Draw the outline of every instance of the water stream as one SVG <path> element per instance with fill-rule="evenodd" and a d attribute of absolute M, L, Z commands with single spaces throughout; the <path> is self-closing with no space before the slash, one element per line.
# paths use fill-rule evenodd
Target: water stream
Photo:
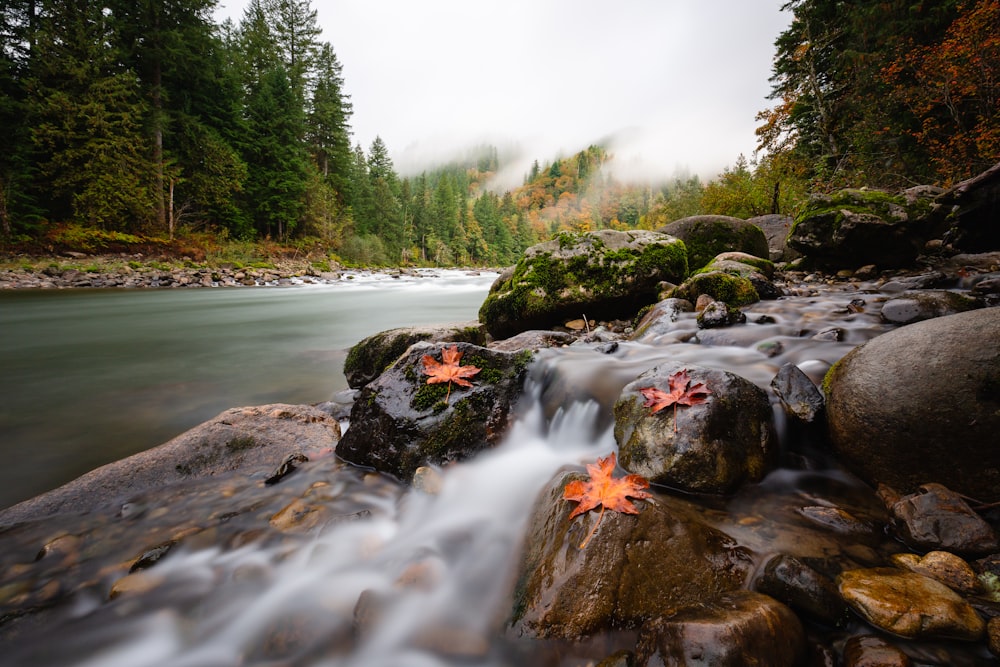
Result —
<path fill-rule="evenodd" d="M 31 559 L 42 540 L 71 534 L 74 577 L 93 580 L 36 629 L 28 621 L 0 658 L 2 664 L 104 667 L 197 667 L 251 665 L 458 667 L 462 665 L 586 665 L 588 660 L 565 647 L 551 647 L 506 636 L 503 625 L 510 611 L 511 581 L 532 505 L 540 490 L 560 468 L 588 462 L 615 450 L 610 409 L 622 386 L 661 361 L 671 359 L 733 371 L 766 389 L 783 362 L 792 361 L 818 382 L 827 368 L 854 346 L 887 330 L 878 317 L 880 294 L 839 288 L 801 288 L 798 296 L 749 308 L 749 324 L 722 331 L 698 331 L 692 315 L 682 316 L 670 333 L 652 341 L 622 343 L 613 351 L 588 345 L 541 351 L 531 368 L 526 390 L 506 439 L 498 448 L 443 471 L 443 487 L 437 495 L 404 489 L 389 479 L 326 460 L 311 462 L 274 492 L 285 495 L 262 501 L 259 481 L 234 478 L 221 496 L 193 487 L 175 495 L 142 500 L 139 518 L 68 519 L 36 533 L 29 527 L 17 536 L 23 552 L 4 555 L 1 565 L 8 568 Z M 822 552 L 831 546 L 831 536 L 805 530 L 757 535 L 739 519 L 750 511 L 776 517 L 826 494 L 831 505 L 852 494 L 858 483 L 838 470 L 801 471 L 781 469 L 749 492 L 726 502 L 719 526 L 763 550 L 787 541 Z M 196 523 L 200 529 L 143 576 L 146 593 L 109 598 L 109 590 L 124 572 L 100 558 L 105 535 L 143 534 L 147 546 Z M 262 529 L 277 510 L 299 496 L 323 504 L 328 510 L 319 526 L 277 535 Z M 796 446 L 787 430 L 781 431 L 783 449 Z M 223 522 L 205 519 L 225 511 L 233 517 Z M 89 571 L 83 560 L 89 549 L 95 563 Z M 314 338 L 305 348 L 323 349 Z"/>

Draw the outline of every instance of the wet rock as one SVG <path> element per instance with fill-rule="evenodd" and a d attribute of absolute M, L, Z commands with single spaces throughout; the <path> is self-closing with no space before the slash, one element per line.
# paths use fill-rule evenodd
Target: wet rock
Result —
<path fill-rule="evenodd" d="M 860 616 L 875 627 L 902 637 L 917 639 L 949 639 L 976 641 L 983 636 L 985 625 L 983 620 L 969 604 L 947 586 L 926 576 L 893 568 L 873 568 L 847 571 L 838 575 L 837 584 L 842 597 Z"/>
<path fill-rule="evenodd" d="M 359 389 L 377 377 L 403 354 L 409 346 L 420 341 L 435 342 L 466 342 L 484 346 L 486 339 L 486 332 L 480 323 L 474 321 L 449 325 L 409 327 L 393 329 L 375 334 L 364 339 L 351 348 L 344 362 L 344 374 L 350 387 Z"/>
<path fill-rule="evenodd" d="M 737 308 L 754 303 L 760 300 L 760 296 L 749 278 L 739 275 L 722 271 L 711 270 L 704 273 L 699 273 L 692 276 L 670 294 L 671 298 L 677 298 L 695 302 L 703 295 L 709 295 L 713 300 L 723 302 L 732 308 Z"/>
<path fill-rule="evenodd" d="M 525 637 L 579 639 L 603 630 L 637 628 L 648 619 L 665 616 L 670 610 L 700 604 L 708 591 L 720 592 L 739 590 L 751 567 L 749 555 L 724 533 L 704 523 L 696 506 L 681 499 L 661 495 L 647 501 L 634 501 L 640 513 L 633 515 L 607 512 L 584 550 L 578 547 L 599 517 L 596 510 L 569 520 L 574 504 L 563 500 L 563 491 L 568 481 L 585 478 L 581 473 L 569 472 L 558 475 L 540 496 L 530 520 L 515 590 L 511 624 L 514 635 Z"/>
<path fill-rule="evenodd" d="M 979 581 L 976 574 L 968 563 L 961 558 L 951 553 L 942 551 L 932 551 L 922 557 L 916 554 L 908 553 L 894 554 L 891 558 L 892 564 L 899 568 L 925 575 L 942 583 L 958 593 L 971 594 L 976 593 L 980 588 Z"/>
<path fill-rule="evenodd" d="M 296 452 L 285 457 L 279 466 L 266 478 L 264 484 L 269 485 L 276 484 L 295 471 L 300 463 L 308 462 L 309 458 L 302 453 Z"/>
<path fill-rule="evenodd" d="M 970 555 L 981 555 L 993 553 L 1000 550 L 997 533 L 985 520 L 972 510 L 961 496 L 940 484 L 932 483 L 920 486 L 917 492 L 900 498 L 888 506 L 898 535 L 908 546 L 921 551 L 941 550 Z"/>
<path fill-rule="evenodd" d="M 977 299 L 954 292 L 943 290 L 930 290 L 919 292 L 906 292 L 890 299 L 883 304 L 881 311 L 881 317 L 884 321 L 895 324 L 909 324 L 915 322 L 958 313 L 982 307 L 982 303 Z"/>
<path fill-rule="evenodd" d="M 682 241 L 665 234 L 639 230 L 625 232 L 603 230 L 584 234 L 561 233 L 553 240 L 530 247 L 513 269 L 500 275 L 492 286 L 479 312 L 479 318 L 493 337 L 501 339 L 529 329 L 547 329 L 583 315 L 601 320 L 631 317 L 642 307 L 657 301 L 660 281 L 678 282 L 687 274 L 687 254 Z"/>
<path fill-rule="evenodd" d="M 503 340 L 491 342 L 486 346 L 490 349 L 505 352 L 520 352 L 526 350 L 535 351 L 539 349 L 569 345 L 576 341 L 576 336 L 567 332 L 535 330 L 528 330 Z"/>
<path fill-rule="evenodd" d="M 841 598 L 833 581 L 793 556 L 782 554 L 778 554 L 768 559 L 755 576 L 752 586 L 753 590 L 770 596 L 797 611 L 831 625 L 844 625 L 850 616 L 848 608 Z"/>
<path fill-rule="evenodd" d="M 794 364 L 789 362 L 783 365 L 771 382 L 771 386 L 788 415 L 796 420 L 807 423 L 812 423 L 821 415 L 824 407 L 824 399 L 822 394 L 809 377 Z"/>
<path fill-rule="evenodd" d="M 103 506 L 121 506 L 130 496 L 181 481 L 208 477 L 238 471 L 246 475 L 270 473 L 285 457 L 295 452 L 317 457 L 329 453 L 340 437 L 340 425 L 334 418 L 316 407 L 302 405 L 272 404 L 261 406 L 231 409 L 159 446 L 98 468 L 58 488 L 0 512 L 0 526 L 35 519 L 59 512 L 88 512 Z"/>
<path fill-rule="evenodd" d="M 1000 308 L 986 308 L 915 323 L 885 333 L 854 349 L 830 369 L 824 381 L 828 427 L 833 450 L 848 467 L 871 484 L 885 483 L 907 493 L 926 482 L 938 482 L 958 492 L 985 502 L 1000 501 L 1000 448 L 992 446 L 1000 429 Z"/>
<path fill-rule="evenodd" d="M 790 609 L 770 597 L 749 591 L 737 591 L 706 600 L 697 605 L 681 609 L 645 624 L 640 632 L 636 648 L 635 665 L 711 665 L 715 667 L 742 667 L 746 665 L 767 665 L 771 667 L 791 667 L 800 664 L 805 652 L 805 635 L 800 621 Z"/>
<path fill-rule="evenodd" d="M 713 301 L 704 308 L 697 316 L 697 321 L 699 328 L 706 329 L 722 328 L 746 322 L 746 315 L 737 308 L 732 308 L 725 303 L 720 301 Z"/>
<path fill-rule="evenodd" d="M 767 238 L 759 227 L 749 222 L 735 217 L 716 215 L 698 215 L 677 220 L 666 225 L 657 231 L 676 237 L 683 241 L 688 251 L 688 261 L 691 271 L 695 271 L 705 266 L 718 254 L 733 251 L 743 252 L 756 257 L 768 258 L 770 254 Z"/>
<path fill-rule="evenodd" d="M 900 649 L 881 638 L 871 635 L 851 637 L 844 646 L 843 667 L 911 667 L 913 663 L 907 654 Z"/>
<path fill-rule="evenodd" d="M 439 360 L 445 344 L 416 343 L 377 379 L 365 386 L 351 413 L 351 427 L 337 446 L 336 454 L 345 460 L 391 474 L 402 480 L 410 480 L 418 467 L 425 465 L 442 465 L 467 458 L 498 443 L 506 432 L 511 407 L 521 392 L 526 367 L 532 356 L 531 352 L 512 353 L 492 350 L 465 343 L 454 344 L 462 355 L 459 364 L 479 367 L 479 373 L 471 378 L 472 386 L 467 388 L 444 383 L 428 384 L 421 358 L 427 355 Z"/>
<path fill-rule="evenodd" d="M 140 572 L 132 573 L 115 581 L 110 590 L 108 597 L 112 600 L 126 594 L 131 595 L 137 595 L 146 593 L 155 589 L 162 585 L 166 577 L 153 573 L 141 571 Z"/>
<path fill-rule="evenodd" d="M 810 261 L 835 269 L 857 267 L 873 263 L 884 269 L 911 265 L 929 236 L 930 226 L 927 217 L 930 212 L 930 203 L 922 200 L 910 203 L 903 197 L 876 191 L 856 190 L 843 190 L 831 196 L 813 195 L 805 209 L 797 216 L 788 238 L 789 246 L 805 255 Z"/>
<path fill-rule="evenodd" d="M 619 459 L 625 470 L 648 477 L 651 482 L 689 491 L 722 494 L 731 492 L 744 482 L 759 480 L 776 465 L 777 442 L 772 420 L 772 412 L 766 393 L 751 382 L 728 372 L 667 362 L 649 370 L 624 387 L 614 407 L 616 440 L 620 448 Z M 652 415 L 639 389 L 653 386 L 669 393 L 669 376 L 686 369 L 690 378 L 689 387 L 702 382 L 711 393 L 706 403 L 690 406 L 668 407 Z"/>
<path fill-rule="evenodd" d="M 987 631 L 988 637 L 988 648 L 993 655 L 1000 657 L 1000 617 L 996 617 L 989 620 Z"/>
<path fill-rule="evenodd" d="M 632 334 L 631 339 L 642 342 L 653 342 L 662 337 L 675 332 L 678 328 L 678 323 L 683 313 L 691 313 L 695 309 L 691 302 L 683 299 L 668 298 L 657 303 L 645 313 Z"/>

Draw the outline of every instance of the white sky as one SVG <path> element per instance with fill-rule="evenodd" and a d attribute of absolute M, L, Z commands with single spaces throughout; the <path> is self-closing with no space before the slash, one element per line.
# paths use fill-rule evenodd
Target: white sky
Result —
<path fill-rule="evenodd" d="M 523 152 L 523 161 L 514 166 L 513 183 L 518 183 L 534 158 L 541 163 L 576 152 L 608 137 L 618 138 L 612 146 L 617 170 L 646 178 L 669 177 L 685 171 L 711 178 L 742 153 L 750 157 L 755 147 L 755 114 L 766 107 L 775 39 L 791 18 L 778 10 L 785 0 L 313 0 L 325 41 L 330 41 L 342 65 L 346 91 L 352 98 L 354 143 L 368 148 L 377 134 L 386 142 L 398 170 L 404 174 L 467 147 L 484 142 Z M 244 0 L 221 0 L 216 16 L 240 21 Z"/>

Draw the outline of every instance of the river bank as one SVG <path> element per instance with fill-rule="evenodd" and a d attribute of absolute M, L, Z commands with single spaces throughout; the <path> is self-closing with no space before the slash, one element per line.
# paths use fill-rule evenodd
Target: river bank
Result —
<path fill-rule="evenodd" d="M 238 262 L 200 263 L 184 257 L 172 260 L 151 259 L 138 254 L 86 255 L 80 252 L 63 255 L 10 259 L 0 262 L 0 290 L 23 289 L 116 288 L 186 288 L 331 284 L 373 274 L 391 277 L 434 277 L 440 274 L 437 269 L 404 267 L 390 268 L 348 268 L 327 260 L 293 259 L 285 258 L 247 263 Z M 461 270 L 474 273 L 491 269 L 470 268 Z"/>

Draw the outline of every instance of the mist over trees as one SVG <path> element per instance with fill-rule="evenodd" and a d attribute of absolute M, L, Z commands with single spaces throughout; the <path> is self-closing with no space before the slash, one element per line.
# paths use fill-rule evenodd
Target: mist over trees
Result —
<path fill-rule="evenodd" d="M 41 238 L 59 226 L 168 238 L 197 231 L 219 238 L 319 245 L 343 261 L 360 264 L 499 265 L 512 264 L 526 247 L 562 230 L 653 228 L 692 213 L 716 213 L 748 217 L 772 212 L 793 213 L 808 191 L 855 185 L 894 187 L 918 183 L 947 184 L 982 170 L 1000 159 L 1000 0 L 926 2 L 832 3 L 821 0 L 790 0 L 784 7 L 793 20 L 775 43 L 772 106 L 759 114 L 759 154 L 737 159 L 711 182 L 681 173 L 671 183 L 627 184 L 612 177 L 614 156 L 598 145 L 531 165 L 519 187 L 496 192 L 490 184 L 504 166 L 495 146 L 477 146 L 462 157 L 416 175 L 400 176 L 381 137 L 366 147 L 353 143 L 348 79 L 330 42 L 325 42 L 310 0 L 251 0 L 239 22 L 213 23 L 216 0 L 0 0 L 0 125 L 4 130 L 0 162 L 0 236 L 7 242 Z"/>

